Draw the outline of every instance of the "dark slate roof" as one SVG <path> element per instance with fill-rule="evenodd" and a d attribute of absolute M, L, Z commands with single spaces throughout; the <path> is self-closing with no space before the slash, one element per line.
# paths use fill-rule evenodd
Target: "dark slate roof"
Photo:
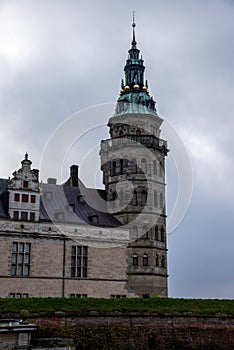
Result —
<path fill-rule="evenodd" d="M 8 180 L 6 179 L 0 179 L 0 216 L 1 218 L 5 218 L 9 216 L 7 214 L 8 200 L 7 190 L 8 186 Z"/>
<path fill-rule="evenodd" d="M 40 219 L 47 221 L 60 222 L 76 224 L 82 224 L 87 223 L 95 225 L 93 226 L 110 227 L 117 227 L 122 226 L 120 222 L 114 218 L 111 214 L 107 213 L 105 198 L 105 191 L 103 190 L 87 188 L 79 181 L 79 187 L 69 186 L 64 185 L 46 184 L 42 184 L 42 191 L 40 213 Z M 92 223 L 91 221 L 93 216 L 98 216 L 98 223 Z"/>

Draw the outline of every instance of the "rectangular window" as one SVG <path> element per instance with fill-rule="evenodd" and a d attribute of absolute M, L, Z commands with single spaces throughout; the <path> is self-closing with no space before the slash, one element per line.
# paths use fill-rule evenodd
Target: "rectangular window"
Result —
<path fill-rule="evenodd" d="M 23 181 L 23 186 L 24 188 L 28 188 L 28 181 Z"/>
<path fill-rule="evenodd" d="M 29 276 L 30 268 L 30 259 L 31 243 L 13 242 L 12 250 L 11 267 L 11 275 L 14 276 L 23 277 Z"/>
<path fill-rule="evenodd" d="M 13 219 L 15 220 L 19 220 L 19 211 L 13 211 Z"/>
<path fill-rule="evenodd" d="M 31 203 L 36 203 L 36 196 L 35 195 L 31 195 Z"/>
<path fill-rule="evenodd" d="M 35 213 L 31 212 L 30 213 L 30 221 L 35 221 Z"/>
<path fill-rule="evenodd" d="M 18 202 L 20 201 L 20 194 L 19 193 L 15 193 L 14 196 L 14 200 Z"/>
<path fill-rule="evenodd" d="M 72 246 L 71 249 L 71 276 L 72 278 L 76 277 L 81 278 L 87 278 L 88 276 L 88 247 L 86 246 Z"/>
<path fill-rule="evenodd" d="M 28 293 L 9 293 L 9 298 L 28 298 Z"/>
<path fill-rule="evenodd" d="M 28 219 L 28 212 L 21 212 L 21 220 L 27 221 Z"/>
<path fill-rule="evenodd" d="M 28 202 L 29 197 L 28 194 L 22 194 L 22 202 Z"/>
<path fill-rule="evenodd" d="M 70 297 L 73 298 L 87 298 L 87 294 L 70 294 Z"/>

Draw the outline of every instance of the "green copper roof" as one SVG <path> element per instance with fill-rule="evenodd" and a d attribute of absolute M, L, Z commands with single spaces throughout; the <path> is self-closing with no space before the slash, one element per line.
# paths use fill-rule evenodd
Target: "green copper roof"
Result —
<path fill-rule="evenodd" d="M 125 76 L 125 82 L 122 80 L 120 95 L 118 99 L 114 116 L 132 113 L 158 115 L 155 107 L 155 102 L 152 96 L 149 95 L 149 93 L 147 81 L 144 81 L 144 72 L 145 68 L 143 59 L 140 55 L 140 51 L 137 47 L 137 43 L 135 37 L 135 23 L 132 24 L 133 30 L 133 34 L 132 45 L 128 53 L 128 57 L 124 68 Z"/>

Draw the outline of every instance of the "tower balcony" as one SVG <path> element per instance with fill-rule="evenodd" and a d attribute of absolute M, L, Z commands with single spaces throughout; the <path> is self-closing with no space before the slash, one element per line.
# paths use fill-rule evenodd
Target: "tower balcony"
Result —
<path fill-rule="evenodd" d="M 112 138 L 104 140 L 101 141 L 101 152 L 106 152 L 110 150 L 110 148 L 117 147 L 130 146 L 134 146 L 138 144 L 140 144 L 148 148 L 151 148 L 156 149 L 166 154 L 167 154 L 169 150 L 167 148 L 167 141 L 164 140 L 151 135 L 132 135 L 128 134 L 130 135 L 126 135 L 119 137 Z"/>

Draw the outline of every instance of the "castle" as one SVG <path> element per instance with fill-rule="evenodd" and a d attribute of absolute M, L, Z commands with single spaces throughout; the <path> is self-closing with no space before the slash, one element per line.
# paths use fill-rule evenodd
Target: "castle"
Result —
<path fill-rule="evenodd" d="M 100 154 L 104 189 L 86 188 L 79 178 L 79 165 L 71 165 L 69 179 L 63 184 L 57 184 L 55 179 L 49 178 L 47 183 L 40 183 L 39 171 L 33 168 L 27 153 L 21 163 L 21 167 L 8 179 L 0 179 L 0 297 L 101 297 L 106 298 L 167 296 L 167 253 L 165 197 L 165 157 L 168 153 L 167 141 L 160 139 L 160 127 L 163 121 L 157 114 L 154 100 L 150 95 L 147 82 L 144 78 L 144 63 L 135 38 L 135 23 L 133 23 L 133 38 L 124 70 L 125 74 L 114 114 L 110 118 L 108 122 L 110 138 L 101 141 Z M 86 202 L 86 196 L 92 201 Z"/>

